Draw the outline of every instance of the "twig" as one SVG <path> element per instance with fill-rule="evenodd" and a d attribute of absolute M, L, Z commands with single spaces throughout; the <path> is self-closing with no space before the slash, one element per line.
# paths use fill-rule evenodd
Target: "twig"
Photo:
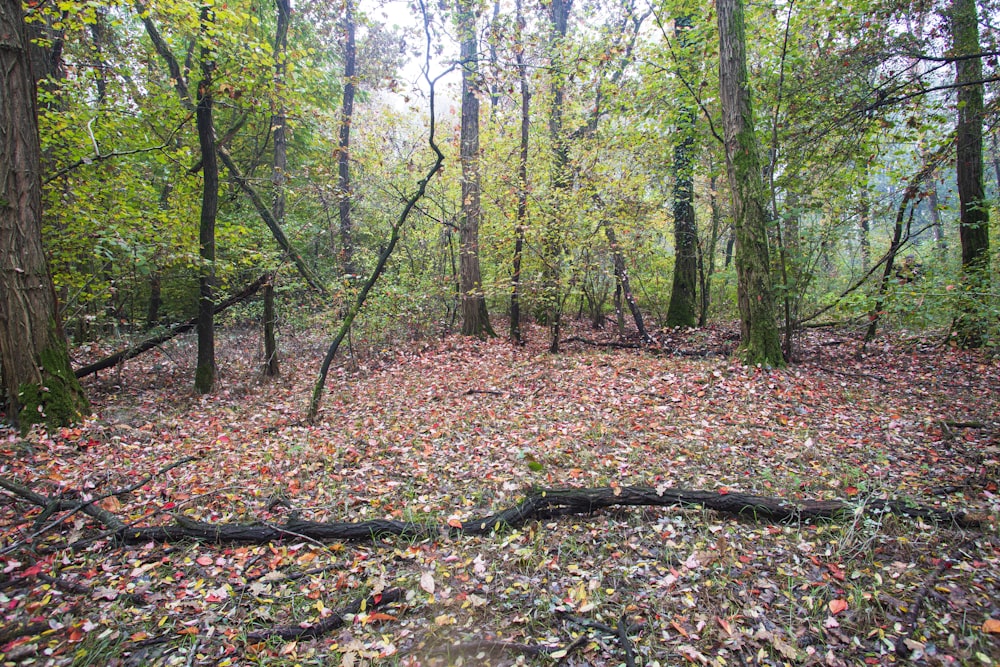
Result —
<path fill-rule="evenodd" d="M 953 563 L 948 559 L 942 559 L 938 566 L 924 582 L 917 594 L 904 620 L 904 624 L 909 628 L 896 644 L 896 654 L 905 659 L 911 654 L 911 649 L 906 645 L 906 641 L 911 639 L 916 630 L 916 623 L 925 598 L 943 572 L 951 567 Z"/>
<path fill-rule="evenodd" d="M 355 600 L 342 610 L 337 612 L 315 624 L 306 626 L 280 626 L 248 633 L 246 641 L 255 642 L 264 641 L 274 637 L 286 640 L 295 640 L 305 638 L 316 638 L 344 625 L 346 621 L 345 616 L 358 614 L 363 610 L 371 610 L 400 600 L 403 596 L 403 590 L 399 588 L 385 590 L 379 595 L 370 595 L 365 598 L 359 598 Z"/>
<path fill-rule="evenodd" d="M 624 653 L 625 663 L 627 667 L 636 667 L 636 664 L 632 644 L 628 636 L 628 624 L 626 614 L 623 612 L 618 624 L 617 629 L 618 638 Z"/>

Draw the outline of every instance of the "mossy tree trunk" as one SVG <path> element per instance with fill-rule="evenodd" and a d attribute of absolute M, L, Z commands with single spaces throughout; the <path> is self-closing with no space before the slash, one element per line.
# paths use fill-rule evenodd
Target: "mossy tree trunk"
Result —
<path fill-rule="evenodd" d="M 35 92 L 29 61 L 29 47 L 20 1 L 2 0 L 0 4 L 0 259 L 0 358 L 8 419 L 25 430 L 33 423 L 45 422 L 52 426 L 67 425 L 90 412 L 86 397 L 70 366 L 66 342 L 59 326 L 56 299 L 41 240 L 41 211 L 40 153 Z"/>
<path fill-rule="evenodd" d="M 461 42 L 462 94 L 460 148 L 460 157 L 462 169 L 461 200 L 459 271 L 463 335 L 483 337 L 495 335 L 490 325 L 482 283 L 479 250 L 479 232 L 481 212 L 480 201 L 479 119 L 480 106 L 476 91 L 479 85 L 478 58 L 478 45 L 474 5 L 471 0 L 457 0 L 459 37 Z"/>
<path fill-rule="evenodd" d="M 736 239 L 735 258 L 741 329 L 740 355 L 747 364 L 784 365 L 780 336 L 776 322 L 773 290 L 769 267 L 767 195 L 763 182 L 759 145 L 754 129 L 752 105 L 747 78 L 743 0 L 718 0 L 717 5 L 720 46 L 720 95 L 722 104 L 727 170 L 732 193 L 734 226 Z"/>
<path fill-rule="evenodd" d="M 670 301 L 666 317 L 666 325 L 670 327 L 692 327 L 696 325 L 697 247 L 697 235 L 694 205 L 693 160 L 696 111 L 691 102 L 686 102 L 679 116 L 677 131 L 677 143 L 674 149 L 673 171 L 674 175 L 673 213 L 674 219 L 675 261 Z M 680 16 L 675 21 L 675 36 L 684 56 L 678 61 L 677 68 L 683 76 L 683 61 L 688 43 L 687 33 L 691 27 L 691 16 Z"/>
<path fill-rule="evenodd" d="M 982 61 L 977 56 L 956 59 L 956 82 L 958 86 L 958 112 L 956 148 L 957 186 L 960 202 L 960 236 L 965 298 L 961 301 L 957 318 L 957 330 L 961 344 L 968 347 L 979 347 L 986 342 L 988 326 L 984 295 L 989 293 L 989 216 L 983 181 L 983 146 L 982 127 L 984 107 Z M 953 0 L 951 7 L 951 27 L 954 55 L 967 56 L 981 52 L 975 0 Z"/>

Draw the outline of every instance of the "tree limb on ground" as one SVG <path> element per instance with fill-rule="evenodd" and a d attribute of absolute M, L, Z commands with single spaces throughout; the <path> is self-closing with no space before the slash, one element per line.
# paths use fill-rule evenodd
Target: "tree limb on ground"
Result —
<path fill-rule="evenodd" d="M 193 520 L 183 515 L 175 515 L 176 524 L 163 526 L 125 527 L 121 519 L 101 508 L 89 504 L 80 510 L 115 531 L 109 536 L 119 543 L 169 542 L 186 539 L 217 543 L 265 543 L 287 540 L 290 534 L 305 539 L 367 541 L 396 536 L 411 539 L 431 538 L 439 536 L 487 535 L 497 530 L 519 527 L 532 520 L 568 515 L 586 515 L 608 507 L 633 506 L 705 508 L 729 515 L 760 521 L 836 520 L 848 516 L 888 513 L 952 524 L 964 528 L 979 528 L 983 522 L 981 518 L 961 512 L 953 512 L 897 500 L 869 499 L 857 502 L 808 500 L 799 502 L 740 493 L 637 486 L 535 490 L 514 506 L 492 515 L 470 518 L 459 524 L 440 524 L 391 520 L 373 520 L 357 522 L 316 522 L 292 517 L 284 526 L 262 523 L 210 523 Z M 45 508 L 51 501 L 27 488 L 0 478 L 0 485 L 27 500 Z"/>
<path fill-rule="evenodd" d="M 77 378 L 81 378 L 115 366 L 123 362 L 138 356 L 164 343 L 179 335 L 195 328 L 197 324 L 197 316 L 184 322 L 173 326 L 164 332 L 118 352 L 98 361 L 78 369 L 74 372 Z M 219 303 L 214 306 L 214 314 L 219 314 L 230 307 L 247 299 L 258 291 L 267 281 L 271 274 L 263 274 L 238 293 Z"/>

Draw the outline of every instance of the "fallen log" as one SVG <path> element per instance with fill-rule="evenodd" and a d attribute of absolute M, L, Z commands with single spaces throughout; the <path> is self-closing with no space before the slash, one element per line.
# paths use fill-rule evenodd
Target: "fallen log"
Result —
<path fill-rule="evenodd" d="M 952 524 L 964 528 L 977 528 L 982 520 L 974 516 L 896 500 L 868 499 L 854 504 L 839 500 L 794 502 L 776 498 L 738 493 L 630 486 L 569 489 L 536 490 L 512 507 L 497 513 L 446 525 L 392 520 L 373 520 L 357 522 L 317 522 L 294 518 L 282 526 L 258 523 L 233 523 L 215 524 L 197 521 L 178 515 L 174 525 L 131 528 L 118 532 L 115 537 L 122 543 L 166 542 L 187 539 L 219 543 L 226 542 L 263 543 L 296 537 L 320 540 L 373 541 L 388 537 L 419 539 L 439 536 L 484 535 L 499 530 L 518 527 L 532 520 L 558 516 L 588 514 L 613 506 L 699 507 L 730 515 L 770 522 L 833 520 L 855 514 L 894 514 Z"/>
<path fill-rule="evenodd" d="M 194 329 L 197 324 L 197 316 L 184 322 L 170 327 L 167 331 L 147 339 L 129 348 L 122 350 L 96 362 L 80 368 L 74 372 L 77 378 L 82 378 L 108 368 L 114 367 L 120 363 L 138 356 L 181 334 Z M 263 274 L 252 283 L 248 285 L 238 293 L 215 305 L 213 313 L 218 314 L 232 306 L 245 300 L 254 294 L 265 284 L 270 274 Z"/>
<path fill-rule="evenodd" d="M 585 515 L 614 506 L 631 506 L 703 508 L 734 516 L 772 522 L 831 520 L 862 514 L 893 514 L 951 524 L 964 528 L 979 528 L 983 522 L 979 517 L 891 499 L 867 499 L 852 503 L 841 500 L 809 500 L 799 502 L 740 493 L 638 486 L 535 490 L 514 506 L 494 514 L 444 524 L 391 520 L 374 520 L 355 522 L 318 522 L 292 518 L 282 526 L 269 523 L 210 523 L 193 520 L 183 515 L 175 515 L 173 525 L 139 527 L 125 526 L 117 516 L 89 503 L 76 507 L 109 528 L 108 537 L 118 543 L 168 542 L 185 539 L 216 543 L 265 543 L 295 538 L 317 540 L 373 541 L 393 536 L 411 539 L 433 538 L 437 536 L 486 535 L 498 530 L 520 527 L 529 521 L 568 515 Z M 0 478 L 0 486 L 32 503 L 45 507 L 51 504 L 51 500 L 22 486 Z"/>

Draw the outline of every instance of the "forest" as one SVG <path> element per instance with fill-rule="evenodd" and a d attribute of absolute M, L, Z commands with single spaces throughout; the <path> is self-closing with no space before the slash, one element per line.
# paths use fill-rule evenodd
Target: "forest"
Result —
<path fill-rule="evenodd" d="M 646 665 L 1000 665 L 1000 258 L 994 241 L 1000 216 L 1000 7 L 995 0 L 780 0 L 439 0 L 0 0 L 0 665 Z"/>

